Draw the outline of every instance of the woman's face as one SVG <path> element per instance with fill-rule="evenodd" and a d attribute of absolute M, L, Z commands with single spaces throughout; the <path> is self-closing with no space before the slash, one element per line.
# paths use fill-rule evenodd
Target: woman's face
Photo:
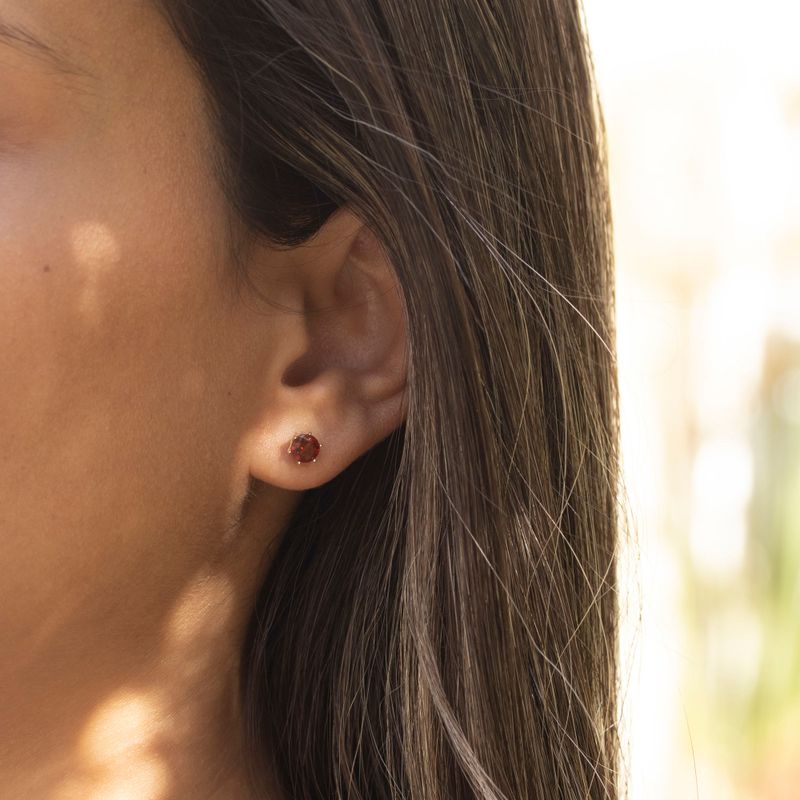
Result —
<path fill-rule="evenodd" d="M 262 409 L 257 392 L 270 386 L 270 353 L 292 316 L 260 314 L 233 298 L 227 208 L 210 172 L 212 136 L 203 111 L 201 86 L 180 46 L 150 3 L 109 0 L 0 0 L 0 548 L 0 654 L 14 654 L 16 670 L 68 629 L 90 630 L 92 621 L 118 619 L 123 609 L 144 626 L 152 624 L 146 605 L 161 609 L 164 594 L 226 547 L 220 532 L 229 527 L 247 485 L 249 452 L 241 446 L 248 423 Z M 277 519 L 290 508 L 287 499 L 272 510 Z M 36 46 L 25 31 L 43 40 Z"/>
<path fill-rule="evenodd" d="M 241 292 L 229 246 L 241 233 L 212 174 L 214 140 L 199 76 L 159 11 L 147 0 L 0 0 L 0 689 L 0 730 L 14 730 L 15 757 L 0 762 L 0 777 L 10 786 L 5 764 L 13 762 L 20 777 L 42 769 L 46 751 L 75 746 L 71 758 L 94 774 L 103 766 L 114 775 L 124 729 L 138 753 L 146 744 L 131 718 L 152 730 L 157 710 L 176 747 L 190 748 L 190 731 L 204 742 L 183 764 L 205 763 L 204 750 L 218 750 L 209 720 L 216 714 L 220 741 L 230 741 L 228 679 L 235 681 L 238 650 L 269 552 L 305 490 L 326 482 L 400 424 L 404 415 L 405 345 L 399 292 L 387 292 L 394 274 L 357 217 L 342 208 L 305 246 L 282 251 L 250 238 L 241 261 L 260 293 Z M 325 447 L 317 463 L 297 465 L 285 451 L 294 432 L 320 433 Z"/>

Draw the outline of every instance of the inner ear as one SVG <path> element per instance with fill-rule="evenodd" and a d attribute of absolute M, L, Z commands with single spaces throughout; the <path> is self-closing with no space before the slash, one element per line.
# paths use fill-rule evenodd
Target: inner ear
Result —
<path fill-rule="evenodd" d="M 349 260 L 341 266 L 336 278 L 332 300 L 324 307 L 315 306 L 308 297 L 304 311 L 309 345 L 308 350 L 287 366 L 282 379 L 283 386 L 297 386 L 310 383 L 325 369 L 362 370 L 370 365 L 370 352 L 386 335 L 387 309 L 373 302 L 376 298 L 373 293 L 387 291 L 376 283 L 372 274 L 357 263 Z"/>

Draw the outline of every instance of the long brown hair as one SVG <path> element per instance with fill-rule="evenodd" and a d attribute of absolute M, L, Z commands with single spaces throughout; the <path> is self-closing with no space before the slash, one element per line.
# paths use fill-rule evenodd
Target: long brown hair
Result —
<path fill-rule="evenodd" d="M 160 0 L 208 87 L 209 106 L 220 135 L 219 175 L 237 213 L 251 231 L 288 246 L 304 242 L 341 205 L 348 204 L 378 233 L 403 289 L 409 345 L 408 414 L 401 427 L 329 483 L 306 492 L 263 584 L 243 653 L 242 700 L 255 782 L 268 766 L 291 798 L 536 799 L 618 798 L 616 547 L 619 481 L 613 266 L 604 130 L 580 0 Z"/>

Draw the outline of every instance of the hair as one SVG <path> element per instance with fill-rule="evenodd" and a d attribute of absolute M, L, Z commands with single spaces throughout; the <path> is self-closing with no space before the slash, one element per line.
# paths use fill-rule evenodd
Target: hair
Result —
<path fill-rule="evenodd" d="M 408 340 L 407 416 L 395 431 L 329 482 L 307 491 L 284 533 L 257 600 L 242 656 L 241 701 L 253 784 L 266 792 L 265 774 L 274 774 L 289 798 L 542 800 L 615 799 L 621 793 L 619 772 L 616 555 L 620 477 L 612 238 L 604 125 L 580 0 L 159 0 L 207 88 L 208 106 L 219 141 L 218 176 L 246 229 L 285 247 L 306 242 L 337 208 L 348 205 L 377 233 L 402 290 Z"/>

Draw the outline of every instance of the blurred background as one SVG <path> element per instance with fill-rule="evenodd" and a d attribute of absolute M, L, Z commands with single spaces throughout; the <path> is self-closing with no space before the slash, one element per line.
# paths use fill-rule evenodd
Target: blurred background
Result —
<path fill-rule="evenodd" d="M 607 126 L 617 255 L 618 332 L 624 466 L 633 535 L 621 554 L 623 593 L 627 600 L 623 628 L 623 707 L 631 800 L 800 800 L 800 2 L 765 2 L 586 0 L 586 19 Z"/>

